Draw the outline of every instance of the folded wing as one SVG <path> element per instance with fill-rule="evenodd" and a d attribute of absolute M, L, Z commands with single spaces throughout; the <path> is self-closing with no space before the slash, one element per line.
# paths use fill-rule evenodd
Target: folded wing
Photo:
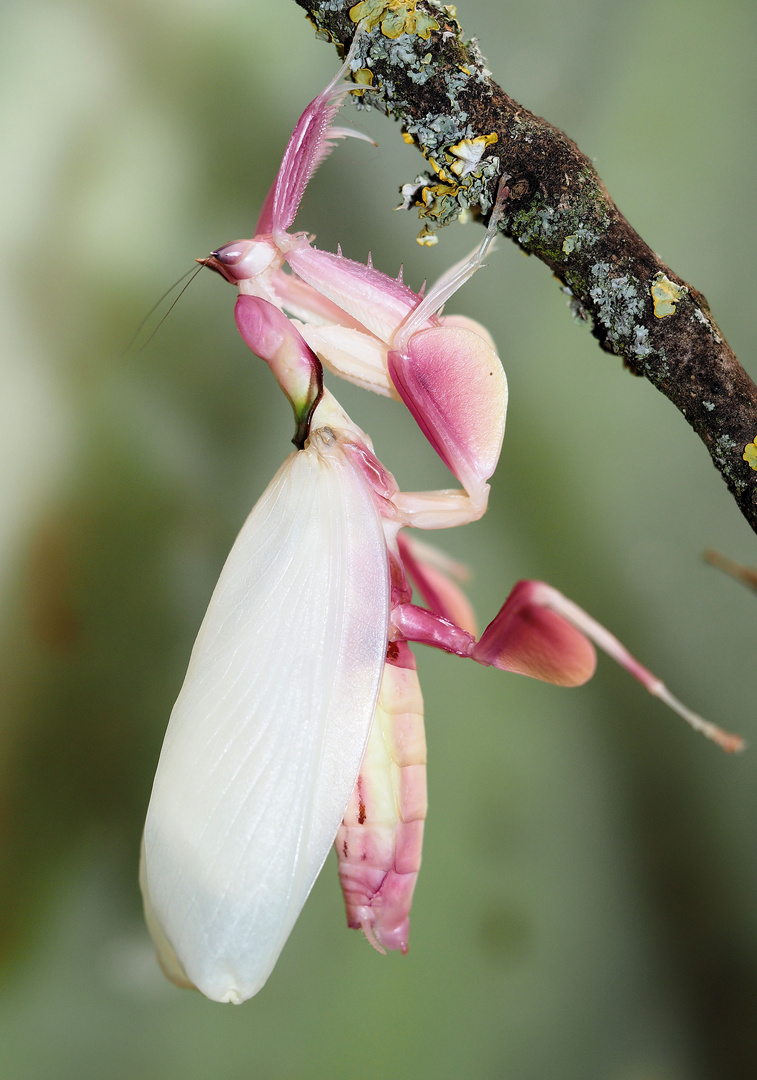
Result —
<path fill-rule="evenodd" d="M 329 428 L 316 432 L 305 449 L 288 458 L 248 518 L 226 562 L 194 647 L 187 674 L 168 726 L 146 821 L 143 880 L 148 918 L 166 940 L 156 941 L 169 974 L 185 977 L 211 999 L 239 1002 L 258 992 L 271 970 L 332 844 L 357 777 L 376 704 L 386 651 L 389 595 L 386 547 L 380 519 L 367 483 Z"/>

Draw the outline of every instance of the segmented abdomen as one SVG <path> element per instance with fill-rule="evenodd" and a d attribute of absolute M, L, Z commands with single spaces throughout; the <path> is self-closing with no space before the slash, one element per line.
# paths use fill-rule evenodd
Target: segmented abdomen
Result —
<path fill-rule="evenodd" d="M 423 703 L 412 654 L 405 641 L 390 644 L 370 736 L 360 773 L 336 839 L 341 887 L 344 894 L 348 926 L 363 930 L 369 941 L 380 951 L 397 949 L 407 953 L 410 910 L 414 888 L 421 861 L 423 830 L 427 806 L 426 783 L 426 749 L 423 722 Z"/>

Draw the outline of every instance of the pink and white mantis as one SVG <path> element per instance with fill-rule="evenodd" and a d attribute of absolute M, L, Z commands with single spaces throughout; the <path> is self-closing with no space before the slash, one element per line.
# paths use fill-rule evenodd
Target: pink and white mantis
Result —
<path fill-rule="evenodd" d="M 729 751 L 741 743 L 686 709 L 601 626 L 549 585 L 521 581 L 477 640 L 469 606 L 443 557 L 399 532 L 405 527 L 446 528 L 482 515 L 504 434 L 507 388 L 501 364 L 485 332 L 462 320 L 440 319 L 438 308 L 477 269 L 496 229 L 496 208 L 480 250 L 430 290 L 425 299 L 373 269 L 314 249 L 304 234 L 288 234 L 305 186 L 328 147 L 335 81 L 304 112 L 290 142 L 254 239 L 220 249 L 207 261 L 241 288 L 235 315 L 243 339 L 268 363 L 295 409 L 297 450 L 288 457 L 253 510 L 229 555 L 195 643 L 186 677 L 169 722 L 146 820 L 141 875 L 147 918 L 166 974 L 218 1001 L 242 1002 L 263 987 L 335 839 L 349 924 L 362 929 L 377 948 L 407 950 L 410 903 L 419 866 L 426 804 L 422 702 L 409 642 L 422 642 L 480 663 L 573 687 L 594 674 L 595 642 L 694 726 Z M 323 386 L 321 359 L 340 375 L 402 399 L 464 490 L 404 493 L 373 453 L 372 443 Z M 427 606 L 414 605 L 409 577 Z"/>

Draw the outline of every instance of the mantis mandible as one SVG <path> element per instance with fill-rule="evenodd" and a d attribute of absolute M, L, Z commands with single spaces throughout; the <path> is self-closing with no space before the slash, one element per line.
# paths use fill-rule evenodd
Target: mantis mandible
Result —
<path fill-rule="evenodd" d="M 449 560 L 399 531 L 406 527 L 444 529 L 481 516 L 504 434 L 507 388 L 501 365 L 485 331 L 437 316 L 440 305 L 477 269 L 496 228 L 496 207 L 480 250 L 423 298 L 378 271 L 314 249 L 304 234 L 288 234 L 304 186 L 328 144 L 334 82 L 302 114 L 261 217 L 264 228 L 233 263 L 227 245 L 209 258 L 241 291 L 235 314 L 242 337 L 271 368 L 295 412 L 295 447 L 245 522 L 213 593 L 167 730 L 145 825 L 141 878 L 147 918 L 164 970 L 176 983 L 195 986 L 213 1000 L 239 1003 L 258 992 L 269 975 L 335 839 L 348 918 L 377 948 L 407 950 L 410 905 L 420 862 L 426 803 L 422 703 L 410 642 L 427 644 L 482 664 L 568 686 L 581 685 L 595 670 L 594 642 L 700 731 L 731 751 L 742 743 L 689 711 L 606 630 L 556 590 L 542 582 L 520 581 L 479 638 Z M 465 490 L 404 493 L 373 452 L 372 443 L 324 387 L 321 357 L 342 375 L 405 401 L 435 450 Z M 370 339 L 371 361 L 358 377 L 350 359 L 364 337 Z M 341 335 L 347 355 L 335 362 L 333 344 Z M 287 317 L 297 295 L 304 320 Z M 411 582 L 424 602 L 414 604 Z M 295 274 L 280 269 L 285 257 Z"/>

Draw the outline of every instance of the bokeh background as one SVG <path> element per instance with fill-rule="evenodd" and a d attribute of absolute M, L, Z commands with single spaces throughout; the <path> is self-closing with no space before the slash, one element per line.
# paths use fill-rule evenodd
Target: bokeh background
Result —
<path fill-rule="evenodd" d="M 345 926 L 334 861 L 330 858 L 267 987 L 242 1008 L 215 1005 L 163 982 L 143 926 L 135 872 L 140 830 L 165 723 L 218 570 L 246 514 L 290 448 L 290 407 L 234 331 L 232 288 L 202 272 L 146 348 L 128 345 L 144 314 L 194 258 L 250 232 L 294 121 L 337 66 L 292 0 L 7 0 L 0 15 L 0 249 L 0 601 L 0 1076 L 8 1080 L 377 1078 L 545 1080 L 736 1080 L 754 1075 L 757 1053 L 757 748 L 734 760 L 696 736 L 607 660 L 590 686 L 569 692 L 427 652 L 418 655 L 428 720 L 430 811 L 409 956 L 381 957 Z M 598 349 L 543 265 L 504 242 L 452 307 L 486 323 L 497 341 L 512 387 L 508 431 L 486 521 L 435 539 L 476 570 L 470 592 L 485 623 L 518 577 L 545 577 L 605 622 L 691 706 L 757 742 L 757 597 L 701 561 L 706 546 L 757 564 L 757 545 L 696 438 L 668 402 Z M 638 0 L 634 3 L 460 0 L 459 17 L 510 94 L 567 131 L 592 158 L 626 216 L 670 265 L 704 292 L 735 351 L 755 376 L 754 339 L 757 10 L 751 0 Z M 374 262 L 418 287 L 479 242 L 478 226 L 448 228 L 434 251 L 417 247 L 414 216 L 393 213 L 398 185 L 414 178 L 422 161 L 387 120 L 349 107 L 345 117 L 381 143 L 341 145 L 314 180 L 298 220 L 325 247 Z M 340 385 L 337 393 L 406 489 L 446 485 L 445 473 L 398 406 Z"/>

